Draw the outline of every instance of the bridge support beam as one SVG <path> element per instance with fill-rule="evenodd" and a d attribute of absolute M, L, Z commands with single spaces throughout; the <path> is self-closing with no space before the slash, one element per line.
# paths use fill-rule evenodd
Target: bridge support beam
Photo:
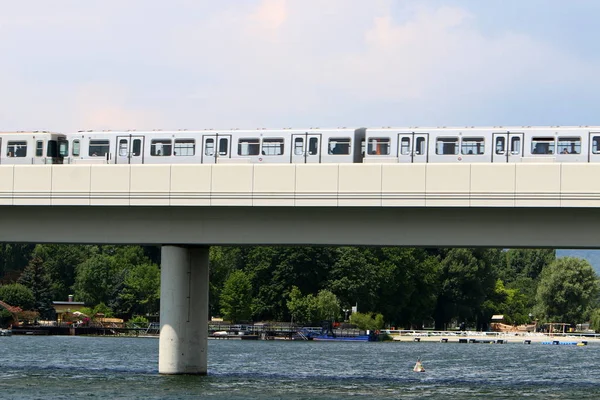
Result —
<path fill-rule="evenodd" d="M 203 375 L 207 374 L 208 303 L 209 293 L 209 247 L 197 247 L 163 246 L 161 258 L 160 340 L 159 345 L 159 374 L 188 374 Z"/>

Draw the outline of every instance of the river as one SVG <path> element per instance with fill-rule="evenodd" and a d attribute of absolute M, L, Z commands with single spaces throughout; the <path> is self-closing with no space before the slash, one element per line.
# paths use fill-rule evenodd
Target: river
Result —
<path fill-rule="evenodd" d="M 126 399 L 336 399 L 357 396 L 371 399 L 410 398 L 446 399 L 493 398 L 595 399 L 600 397 L 600 345 L 572 346 L 509 344 L 408 343 L 363 343 L 209 340 L 209 376 L 158 376 L 158 340 L 146 338 L 59 336 L 13 336 L 0 338 L 0 398 L 23 399 L 66 399 L 81 398 Z M 413 365 L 420 356 L 427 371 L 423 373 L 412 372 Z"/>

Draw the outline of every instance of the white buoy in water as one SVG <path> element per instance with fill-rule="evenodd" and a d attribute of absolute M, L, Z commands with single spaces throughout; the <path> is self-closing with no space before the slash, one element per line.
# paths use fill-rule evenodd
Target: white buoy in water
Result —
<path fill-rule="evenodd" d="M 413 369 L 414 372 L 425 372 L 425 369 L 422 364 L 419 358 L 416 363 Z"/>

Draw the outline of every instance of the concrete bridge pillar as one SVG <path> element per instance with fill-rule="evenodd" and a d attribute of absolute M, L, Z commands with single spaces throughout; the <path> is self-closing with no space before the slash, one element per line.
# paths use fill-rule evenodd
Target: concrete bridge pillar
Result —
<path fill-rule="evenodd" d="M 159 352 L 159 374 L 190 374 L 203 375 L 207 374 L 208 303 L 209 293 L 209 247 L 202 247 L 162 246 L 161 265 L 160 333 Z"/>

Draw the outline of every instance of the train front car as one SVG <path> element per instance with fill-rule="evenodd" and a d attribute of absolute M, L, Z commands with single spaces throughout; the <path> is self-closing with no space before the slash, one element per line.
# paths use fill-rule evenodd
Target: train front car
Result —
<path fill-rule="evenodd" d="M 66 141 L 66 135 L 44 131 L 38 131 L 24 132 L 20 131 L 18 132 L 0 132 L 0 164 L 9 165 L 27 165 L 62 164 L 64 159 L 63 153 L 60 150 L 64 145 Z"/>

